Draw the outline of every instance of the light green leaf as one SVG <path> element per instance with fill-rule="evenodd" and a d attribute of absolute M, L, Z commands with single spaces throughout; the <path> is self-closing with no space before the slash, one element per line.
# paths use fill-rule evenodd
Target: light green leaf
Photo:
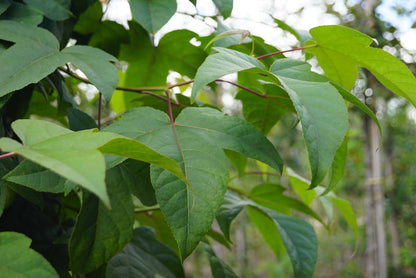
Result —
<path fill-rule="evenodd" d="M 224 19 L 230 16 L 233 8 L 233 0 L 213 0 L 214 3 L 222 15 L 223 15 Z"/>
<path fill-rule="evenodd" d="M 348 116 L 345 104 L 342 98 L 334 87 L 327 82 L 325 77 L 310 71 L 310 65 L 304 62 L 290 59 L 278 59 L 271 67 L 270 71 L 278 77 L 289 95 L 295 107 L 302 125 L 304 137 L 309 155 L 309 159 L 312 171 L 311 188 L 316 187 L 324 178 L 331 165 L 337 150 L 340 146 L 346 134 L 348 126 Z"/>
<path fill-rule="evenodd" d="M 285 251 L 284 243 L 275 224 L 272 219 L 265 214 L 260 210 L 253 207 L 248 206 L 247 211 L 251 221 L 253 222 L 259 231 L 269 247 L 270 247 L 276 256 L 278 260 L 281 258 Z"/>
<path fill-rule="evenodd" d="M 331 167 L 330 177 L 330 181 L 329 184 L 326 189 L 322 194 L 323 195 L 324 195 L 331 191 L 339 182 L 342 178 L 344 174 L 344 171 L 347 157 L 348 149 L 348 142 L 347 137 L 345 137 L 343 142 L 337 151 L 335 155 L 334 160 Z"/>
<path fill-rule="evenodd" d="M 155 33 L 167 23 L 171 17 L 175 14 L 177 7 L 176 0 L 130 0 L 130 8 L 134 19 L 138 22 L 150 33 Z"/>
<path fill-rule="evenodd" d="M 71 270 L 75 273 L 86 273 L 94 270 L 105 263 L 128 243 L 132 236 L 132 232 L 134 221 L 134 208 L 130 193 L 129 187 L 126 183 L 132 181 L 124 181 L 125 176 L 122 167 L 118 166 L 107 171 L 106 182 L 112 208 L 109 210 L 97 197 L 83 190 L 83 200 L 81 210 L 74 228 L 69 245 L 70 265 Z"/>
<path fill-rule="evenodd" d="M 43 15 L 38 11 L 28 6 L 20 3 L 14 2 L 13 3 L 5 12 L 1 14 L 0 19 L 1 20 L 12 20 L 29 24 L 34 25 L 38 25 L 42 22 L 43 18 Z"/>
<path fill-rule="evenodd" d="M 24 0 L 25 3 L 31 7 L 35 9 L 40 11 L 43 14 L 50 19 L 58 21 L 61 21 L 66 19 L 70 17 L 72 14 L 70 10 L 71 2 L 70 0 L 50 0 L 46 1 L 42 0 Z"/>
<path fill-rule="evenodd" d="M 133 277 L 141 278 L 156 277 L 175 278 L 185 277 L 183 269 L 179 258 L 174 251 L 156 240 L 154 231 L 148 227 L 143 226 L 134 230 L 132 240 L 117 254 L 108 262 L 106 278 Z"/>
<path fill-rule="evenodd" d="M 263 206 L 281 213 L 290 215 L 290 209 L 299 211 L 312 217 L 317 220 L 325 226 L 325 224 L 321 217 L 306 204 L 296 199 L 290 197 L 283 194 L 285 188 L 275 184 L 262 184 L 258 185 L 252 189 L 250 195 L 250 199 L 259 204 Z"/>
<path fill-rule="evenodd" d="M 350 227 L 353 231 L 355 237 L 355 241 L 356 249 L 358 246 L 358 238 L 359 240 L 358 234 L 359 230 L 358 229 L 357 219 L 349 201 L 340 198 L 333 195 L 331 199 L 333 204 L 335 205 L 342 214 Z"/>
<path fill-rule="evenodd" d="M 256 129 L 241 119 L 226 116 L 221 112 L 207 108 L 185 108 L 177 118 L 173 129 L 168 116 L 160 111 L 149 108 L 130 109 L 120 120 L 106 128 L 106 131 L 115 132 L 137 140 L 143 143 L 178 162 L 185 173 L 187 184 L 159 167 L 151 167 L 151 179 L 156 192 L 156 197 L 178 243 L 183 258 L 189 255 L 208 230 L 222 202 L 226 189 L 226 184 L 228 177 L 227 161 L 222 148 L 234 150 L 252 158 L 260 160 L 279 170 L 281 166 L 281 160 L 271 143 Z"/>
<path fill-rule="evenodd" d="M 213 278 L 238 278 L 238 277 L 234 272 L 231 267 L 227 265 L 227 264 L 218 257 L 216 255 L 210 245 L 204 242 L 202 242 L 202 246 L 204 247 L 204 250 L 208 257 L 211 269 L 212 275 Z"/>
<path fill-rule="evenodd" d="M 371 38 L 359 32 L 349 28 L 341 26 L 330 25 L 317 27 L 310 30 L 313 40 L 309 42 L 312 44 L 317 43 L 317 47 L 308 48 L 306 51 L 312 53 L 317 57 L 319 64 L 325 72 L 326 76 L 344 87 L 348 90 L 352 89 L 358 74 L 358 67 L 363 67 L 370 71 L 384 86 L 393 92 L 409 101 L 416 106 L 416 79 L 410 70 L 400 60 L 384 50 L 373 48 L 369 46 L 373 41 Z"/>
<path fill-rule="evenodd" d="M 213 47 L 214 51 L 215 50 L 219 52 L 209 56 L 208 56 L 204 62 L 199 68 L 196 74 L 194 83 L 192 89 L 192 97 L 191 95 L 192 102 L 196 97 L 197 93 L 206 85 L 211 82 L 223 76 L 228 74 L 245 70 L 253 68 L 258 68 L 262 70 L 266 70 L 263 64 L 255 58 L 234 50 L 223 48 L 217 47 Z"/>
<path fill-rule="evenodd" d="M 111 55 L 97 48 L 89 47 L 87 46 L 75 45 L 62 50 L 61 55 L 64 59 L 73 63 L 86 75 L 88 79 L 103 95 L 106 101 L 109 102 L 118 83 L 118 69 L 112 64 L 108 62 L 118 60 Z"/>
<path fill-rule="evenodd" d="M 40 277 L 51 278 L 58 278 L 59 276 L 47 260 L 40 255 L 40 254 L 29 248 L 31 243 L 31 239 L 22 234 L 11 232 L 2 232 L 0 235 L 0 258 L 0 277 L 16 278 L 21 277 L 36 278 Z"/>

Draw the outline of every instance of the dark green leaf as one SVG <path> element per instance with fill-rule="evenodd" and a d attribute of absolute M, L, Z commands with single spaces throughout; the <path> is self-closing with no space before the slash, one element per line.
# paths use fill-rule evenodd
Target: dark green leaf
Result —
<path fill-rule="evenodd" d="M 25 3 L 33 8 L 38 10 L 47 17 L 53 20 L 60 21 L 64 20 L 70 17 L 72 14 L 70 10 L 71 2 L 70 0 L 50 0 L 46 1 L 40 0 L 24 0 Z"/>
<path fill-rule="evenodd" d="M 106 176 L 106 180 L 107 190 L 110 197 L 111 209 L 110 211 L 97 197 L 83 190 L 83 200 L 81 210 L 71 237 L 69 250 L 70 256 L 70 266 L 72 271 L 76 273 L 86 273 L 94 270 L 106 262 L 129 242 L 132 236 L 132 231 L 134 220 L 134 208 L 130 193 L 129 186 L 123 182 L 124 178 L 123 170 L 120 165 L 107 171 Z"/>
<path fill-rule="evenodd" d="M 160 276 L 168 278 L 170 277 L 175 278 L 185 277 L 180 260 L 174 251 L 162 244 L 156 240 L 154 231 L 147 227 L 143 226 L 134 230 L 131 242 L 126 245 L 123 250 L 116 255 L 108 262 L 107 273 L 107 278 L 128 277 L 134 277 L 141 278 L 156 277 Z"/>
<path fill-rule="evenodd" d="M 89 34 L 95 31 L 101 23 L 101 21 L 103 14 L 102 6 L 101 2 L 97 1 L 93 4 L 94 5 L 89 6 L 79 17 L 75 26 L 73 30 L 83 35 Z"/>
<path fill-rule="evenodd" d="M 4 0 L 0 2 L 0 15 L 9 8 L 12 3 L 11 0 Z"/>
<path fill-rule="evenodd" d="M 348 116 L 345 104 L 343 100 L 335 88 L 328 83 L 325 77 L 310 71 L 310 65 L 304 62 L 290 59 L 278 59 L 272 66 L 270 70 L 279 78 L 287 91 L 295 107 L 301 122 L 305 141 L 309 154 L 309 159 L 312 171 L 311 188 L 316 187 L 324 178 L 331 165 L 337 150 L 340 146 L 346 134 L 348 126 Z"/>
<path fill-rule="evenodd" d="M 129 36 L 127 30 L 121 25 L 113 21 L 107 20 L 100 23 L 97 28 L 94 32 L 90 39 L 89 44 L 90 46 L 99 48 L 114 56 L 118 56 L 120 50 L 121 44 L 129 44 Z"/>
<path fill-rule="evenodd" d="M 217 211 L 221 204 L 225 192 L 228 175 L 225 156 L 221 148 L 234 150 L 240 152 L 249 157 L 260 160 L 277 169 L 281 168 L 281 160 L 274 148 L 260 132 L 241 119 L 226 116 L 218 111 L 206 108 L 185 108 L 177 118 L 173 129 L 168 116 L 162 112 L 148 108 L 130 109 L 121 120 L 109 126 L 106 130 L 122 134 L 135 139 L 177 161 L 186 172 L 187 184 L 160 168 L 151 167 L 151 176 L 157 199 L 175 236 L 183 257 L 188 256 L 196 246 L 199 241 L 209 229 Z"/>
<path fill-rule="evenodd" d="M 67 109 L 68 118 L 70 129 L 74 131 L 78 131 L 88 129 L 97 128 L 97 125 L 95 121 L 87 114 L 78 109 L 72 108 L 68 108 L 70 109 Z"/>
<path fill-rule="evenodd" d="M 214 3 L 222 15 L 226 18 L 230 16 L 233 8 L 233 0 L 213 0 Z"/>
<path fill-rule="evenodd" d="M 30 24 L 35 26 L 40 24 L 41 23 L 43 19 L 43 15 L 38 11 L 34 9 L 29 6 L 25 5 L 15 2 L 13 2 L 13 3 L 5 12 L 1 14 L 0 19 L 1 20 L 12 20 L 25 23 Z"/>
<path fill-rule="evenodd" d="M 150 33 L 155 33 L 167 23 L 171 17 L 175 14 L 177 6 L 176 0 L 130 0 L 130 8 L 134 19 L 138 22 Z"/>
<path fill-rule="evenodd" d="M 40 255 L 40 254 L 29 248 L 31 243 L 31 239 L 22 234 L 11 232 L 2 232 L 0 235 L 0 254 L 3 254 L 0 257 L 0 277 L 21 277 L 36 278 L 40 277 L 49 278 L 58 278 L 59 276 L 47 260 Z"/>
<path fill-rule="evenodd" d="M 220 209 L 217 214 L 216 218 L 221 230 L 229 241 L 231 241 L 230 236 L 230 227 L 232 222 L 236 217 L 242 210 L 244 208 L 244 204 L 241 203 L 239 198 L 234 194 L 233 194 L 229 192 L 225 195 L 224 201 Z"/>
<path fill-rule="evenodd" d="M 238 277 L 234 272 L 230 266 L 229 266 L 223 261 L 218 257 L 215 254 L 213 250 L 209 244 L 202 242 L 202 244 L 207 255 L 209 260 L 213 278 L 238 278 Z"/>

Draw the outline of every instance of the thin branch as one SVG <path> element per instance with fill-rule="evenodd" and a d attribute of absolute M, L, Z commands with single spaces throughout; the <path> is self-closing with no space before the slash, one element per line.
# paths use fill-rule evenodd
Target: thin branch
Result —
<path fill-rule="evenodd" d="M 14 152 L 10 152 L 8 153 L 7 153 L 0 155 L 0 160 L 8 157 L 11 157 L 17 154 Z"/>
<path fill-rule="evenodd" d="M 221 82 L 228 83 L 233 85 L 239 88 L 249 92 L 263 98 L 267 98 L 268 96 L 255 91 L 243 86 L 233 82 L 221 79 L 217 79 L 216 81 Z"/>
<path fill-rule="evenodd" d="M 160 210 L 160 208 L 157 204 L 157 206 L 150 207 L 140 208 L 136 208 L 134 211 L 134 213 L 143 213 L 147 212 Z"/>
<path fill-rule="evenodd" d="M 318 44 L 314 44 L 306 46 L 305 46 L 281 51 L 270 53 L 257 57 L 258 60 L 272 56 L 282 54 L 287 52 L 291 52 L 299 50 L 302 50 L 314 47 L 318 46 L 316 45 Z"/>
<path fill-rule="evenodd" d="M 240 195 L 240 196 L 244 196 L 245 197 L 250 198 L 250 196 L 244 192 L 236 188 L 229 186 L 227 186 L 227 189 L 236 193 Z"/>
<path fill-rule="evenodd" d="M 172 89 L 172 88 L 181 86 L 189 84 L 194 82 L 194 79 L 189 79 L 191 80 L 181 82 L 174 84 L 172 84 L 167 87 L 168 89 Z"/>
<path fill-rule="evenodd" d="M 167 97 L 168 108 L 170 121 L 172 126 L 174 126 L 175 125 L 173 117 L 172 109 L 171 105 L 170 94 L 168 90 L 166 90 L 165 93 Z M 176 136 L 176 133 L 174 129 L 175 134 Z"/>
<path fill-rule="evenodd" d="M 99 131 L 101 128 L 101 114 L 102 110 L 101 112 L 102 108 L 102 93 L 99 93 L 99 98 L 98 102 L 99 100 L 98 107 L 98 117 L 97 122 Z"/>
<path fill-rule="evenodd" d="M 280 178 L 281 174 L 277 173 L 267 172 L 256 171 L 252 171 L 250 172 L 246 172 L 243 174 L 252 175 L 264 175 L 279 176 Z"/>

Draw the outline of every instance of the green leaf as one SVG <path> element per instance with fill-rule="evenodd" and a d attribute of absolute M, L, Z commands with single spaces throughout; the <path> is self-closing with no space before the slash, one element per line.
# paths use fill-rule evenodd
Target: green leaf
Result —
<path fill-rule="evenodd" d="M 0 15 L 4 13 L 4 11 L 6 11 L 10 6 L 12 4 L 10 0 L 2 0 L 4 1 L 0 2 Z"/>
<path fill-rule="evenodd" d="M 284 243 L 275 224 L 272 219 L 262 212 L 261 210 L 248 206 L 247 211 L 250 219 L 255 225 L 260 232 L 266 242 L 275 254 L 278 260 L 281 258 L 285 251 Z"/>
<path fill-rule="evenodd" d="M 168 116 L 162 112 L 149 108 L 130 109 L 121 120 L 109 126 L 106 130 L 134 138 L 178 162 L 186 174 L 187 184 L 158 167 L 151 167 L 151 179 L 156 192 L 156 197 L 178 243 L 183 257 L 188 256 L 209 229 L 225 193 L 228 176 L 227 162 L 222 148 L 237 151 L 249 157 L 260 160 L 279 170 L 281 166 L 281 160 L 271 143 L 256 129 L 241 119 L 226 116 L 219 111 L 207 108 L 185 108 L 177 118 L 173 129 Z"/>
<path fill-rule="evenodd" d="M 309 159 L 312 171 L 311 188 L 316 187 L 324 178 L 331 165 L 337 150 L 340 146 L 346 134 L 348 126 L 348 116 L 345 104 L 343 100 L 335 88 L 328 83 L 325 77 L 310 71 L 310 65 L 304 62 L 290 59 L 278 59 L 271 67 L 270 71 L 278 77 L 289 95 L 295 107 L 302 125 L 304 137 L 309 154 Z"/>
<path fill-rule="evenodd" d="M 155 277 L 159 276 L 169 278 L 169 277 L 176 278 L 185 277 L 181 262 L 179 258 L 174 251 L 164 245 L 156 240 L 154 231 L 147 227 L 143 226 L 133 230 L 133 237 L 130 243 L 127 244 L 122 251 L 117 254 L 108 262 L 107 271 L 107 278 L 128 277 L 135 277 L 140 278 Z"/>
<path fill-rule="evenodd" d="M 0 235 L 0 253 L 2 254 L 0 257 L 0 277 L 22 277 L 35 278 L 39 277 L 52 278 L 58 278 L 59 276 L 47 260 L 40 255 L 40 254 L 29 248 L 31 243 L 31 239 L 22 234 L 11 232 L 2 232 Z"/>
<path fill-rule="evenodd" d="M 315 233 L 311 225 L 299 219 L 283 215 L 257 204 L 250 200 L 246 199 L 242 199 L 232 193 L 228 193 L 221 211 L 227 221 L 224 221 L 228 227 L 232 219 L 240 212 L 243 207 L 247 207 L 248 211 L 254 218 L 254 222 L 258 224 L 262 234 L 266 235 L 266 242 L 270 242 L 271 246 L 278 256 L 280 252 L 281 243 L 278 238 L 280 235 L 282 241 L 291 260 L 293 268 L 295 273 L 295 277 L 312 277 L 317 257 L 317 241 Z M 276 227 L 272 227 L 270 222 L 265 222 L 267 218 Z M 270 233 L 278 231 L 273 238 Z M 258 214 L 263 212 L 263 217 Z"/>
<path fill-rule="evenodd" d="M 69 245 L 70 263 L 71 270 L 76 273 L 86 273 L 94 270 L 106 262 L 129 242 L 132 236 L 132 232 L 134 221 L 134 208 L 130 193 L 129 187 L 126 183 L 131 182 L 124 180 L 125 176 L 122 166 L 118 166 L 107 171 L 106 180 L 107 188 L 110 198 L 112 208 L 110 211 L 97 197 L 83 190 L 83 200 L 81 210 L 74 228 Z"/>
<path fill-rule="evenodd" d="M 102 3 L 98 1 L 94 1 L 95 3 L 91 5 L 79 16 L 75 26 L 74 27 L 73 31 L 83 35 L 89 34 L 95 31 L 101 23 L 101 19 L 103 15 L 103 10 Z"/>
<path fill-rule="evenodd" d="M 296 277 L 304 278 L 308 277 L 312 277 L 316 263 L 317 253 L 317 239 L 312 226 L 302 220 L 291 217 L 282 215 L 274 211 L 256 206 L 251 206 L 255 209 L 261 210 L 264 213 L 274 222 L 281 237 L 287 252 L 291 260 L 294 271 Z"/>
<path fill-rule="evenodd" d="M 351 206 L 350 202 L 341 198 L 334 196 L 332 196 L 331 200 L 332 202 L 338 209 L 343 215 L 351 229 L 353 230 L 355 238 L 355 244 L 357 249 L 358 245 L 358 238 L 359 240 L 358 234 L 359 230 L 357 222 L 357 219 L 353 210 Z"/>
<path fill-rule="evenodd" d="M 107 61 L 115 61 L 114 57 L 100 50 L 85 46 L 74 46 L 66 48 L 61 52 L 59 52 L 59 43 L 54 35 L 44 29 L 21 23 L 15 21 L 3 20 L 0 23 L 0 39 L 16 43 L 0 54 L 0 64 L 7 64 L 11 66 L 0 68 L 0 96 L 22 88 L 31 83 L 36 83 L 53 72 L 57 68 L 67 62 L 73 62 L 82 70 L 89 79 L 103 94 L 108 102 L 117 84 L 118 80 L 117 73 L 117 68 Z"/>
<path fill-rule="evenodd" d="M 273 126 L 288 112 L 294 112 L 295 110 L 287 92 L 279 86 L 274 84 L 263 84 L 256 88 L 256 91 L 262 93 L 265 97 L 261 97 L 243 90 L 240 90 L 236 97 L 238 99 L 242 101 L 244 118 L 259 129 L 265 134 L 268 134 Z M 241 79 L 239 74 L 239 76 L 239 82 Z"/>
<path fill-rule="evenodd" d="M 221 230 L 229 241 L 231 241 L 230 234 L 230 227 L 232 222 L 242 210 L 244 208 L 244 204 L 241 203 L 239 198 L 234 194 L 227 192 L 225 196 L 224 201 L 221 207 L 216 216 L 216 218 Z"/>
<path fill-rule="evenodd" d="M 339 182 L 342 178 L 344 174 L 344 171 L 347 157 L 348 149 L 348 142 L 347 137 L 345 137 L 342 144 L 341 145 L 337 151 L 335 155 L 334 160 L 331 167 L 330 178 L 330 180 L 329 184 L 326 189 L 322 194 L 323 195 L 324 195 L 331 191 Z"/>
<path fill-rule="evenodd" d="M 179 255 L 178 245 L 167 223 L 163 214 L 160 210 L 155 210 L 147 213 L 143 212 L 136 212 L 135 218 L 141 226 L 147 226 L 151 227 L 155 230 L 156 234 L 156 239 L 173 250 Z"/>
<path fill-rule="evenodd" d="M 215 50 L 219 52 L 209 56 L 208 56 L 201 66 L 199 68 L 196 74 L 194 83 L 192 89 L 192 95 L 191 97 L 192 101 L 196 99 L 197 94 L 204 86 L 213 81 L 223 76 L 228 74 L 245 70 L 253 68 L 257 68 L 265 70 L 264 65 L 259 61 L 252 57 L 237 51 L 229 49 L 217 47 L 213 47 L 214 51 Z"/>
<path fill-rule="evenodd" d="M 134 182 L 128 183 L 131 193 L 135 196 L 140 199 L 141 203 L 142 203 L 146 206 L 151 206 L 157 203 L 154 189 L 152 186 L 150 176 L 150 164 L 140 161 L 130 159 L 123 162 L 120 166 L 124 169 L 125 175 L 124 180 L 131 180 Z"/>
<path fill-rule="evenodd" d="M 175 0 L 130 0 L 130 8 L 134 19 L 138 22 L 150 33 L 155 33 L 166 24 L 169 20 L 175 13 L 177 8 L 177 4 Z"/>
<path fill-rule="evenodd" d="M 213 0 L 214 3 L 222 15 L 223 15 L 224 19 L 230 16 L 233 8 L 233 0 Z"/>
<path fill-rule="evenodd" d="M 28 160 L 25 160 L 18 165 L 18 166 L 2 178 L 5 180 L 31 188 L 37 191 L 44 192 L 48 192 L 55 193 L 64 192 L 66 187 L 65 185 L 66 179 L 65 179 L 53 172 L 39 165 Z"/>
<path fill-rule="evenodd" d="M 72 14 L 70 10 L 71 2 L 70 0 L 50 0 L 46 1 L 38 0 L 24 0 L 25 3 L 31 7 L 38 10 L 43 14 L 50 19 L 58 21 L 61 21 L 66 19 L 70 17 Z"/>
<path fill-rule="evenodd" d="M 244 175 L 247 164 L 247 158 L 243 155 L 237 152 L 229 150 L 224 150 L 227 157 L 230 161 L 236 168 L 239 176 L 240 177 Z"/>
<path fill-rule="evenodd" d="M 206 243 L 202 242 L 202 244 L 204 248 L 204 250 L 208 257 L 211 269 L 212 275 L 213 278 L 238 278 L 238 277 L 234 272 L 230 266 L 229 266 L 223 261 L 218 257 L 216 255 L 210 245 Z"/>
<path fill-rule="evenodd" d="M 97 125 L 94 119 L 92 119 L 89 115 L 78 109 L 72 108 L 68 108 L 70 109 L 67 109 L 68 118 L 70 129 L 74 131 L 79 131 L 87 129 L 96 128 L 97 128 Z"/>
<path fill-rule="evenodd" d="M 278 28 L 279 28 L 290 33 L 299 41 L 301 45 L 305 45 L 304 44 L 306 41 L 311 39 L 309 32 L 300 30 L 297 30 L 287 24 L 283 21 L 276 18 L 273 18 L 274 22 L 278 24 Z"/>
<path fill-rule="evenodd" d="M 349 28 L 341 26 L 319 26 L 309 30 L 314 40 L 310 43 L 318 43 L 317 47 L 308 48 L 306 51 L 312 53 L 317 57 L 319 64 L 325 72 L 326 76 L 344 87 L 348 90 L 352 89 L 358 74 L 358 67 L 363 67 L 370 71 L 384 86 L 396 94 L 406 99 L 416 106 L 416 80 L 410 69 L 397 58 L 384 50 L 373 48 L 369 46 L 373 41 L 371 38 L 359 32 Z"/>
<path fill-rule="evenodd" d="M 88 47 L 88 46 L 75 45 L 64 49 L 61 53 L 65 60 L 71 61 L 73 63 L 86 75 L 88 79 L 103 95 L 107 102 L 111 99 L 113 93 L 118 83 L 118 69 L 112 64 L 107 61 L 114 61 L 118 60 L 111 55 L 97 48 Z"/>
<path fill-rule="evenodd" d="M 1 20 L 12 20 L 36 26 L 40 24 L 41 23 L 43 19 L 43 15 L 38 11 L 34 9 L 29 6 L 15 2 L 13 2 L 13 3 L 5 12 L 1 14 L 0 19 Z"/>
<path fill-rule="evenodd" d="M 286 214 L 290 214 L 290 209 L 296 210 L 314 218 L 325 226 L 325 224 L 321 217 L 307 205 L 295 199 L 288 196 L 283 195 L 285 188 L 275 184 L 262 184 L 258 185 L 252 189 L 250 195 L 250 199 L 259 204 L 270 209 Z"/>
<path fill-rule="evenodd" d="M 121 44 L 129 44 L 129 39 L 128 32 L 122 25 L 110 20 L 100 22 L 97 29 L 94 32 L 89 41 L 89 45 L 93 47 L 99 48 L 114 56 L 118 56 L 120 50 Z"/>

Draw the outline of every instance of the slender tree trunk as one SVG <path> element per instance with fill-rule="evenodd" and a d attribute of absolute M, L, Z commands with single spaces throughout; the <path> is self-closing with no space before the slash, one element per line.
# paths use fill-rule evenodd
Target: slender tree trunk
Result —
<path fill-rule="evenodd" d="M 371 120 L 366 117 L 364 127 L 367 140 L 366 141 L 366 203 L 367 241 L 366 276 L 370 278 L 387 278 L 386 241 L 384 219 L 384 193 L 383 186 L 382 163 L 382 157 L 380 148 L 380 136 L 377 125 Z"/>

